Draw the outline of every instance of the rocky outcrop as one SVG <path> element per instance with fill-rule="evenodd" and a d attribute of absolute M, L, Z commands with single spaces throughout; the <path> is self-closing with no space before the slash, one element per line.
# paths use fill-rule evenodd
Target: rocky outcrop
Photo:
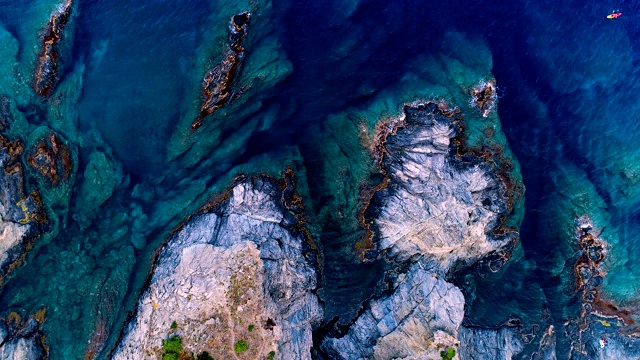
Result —
<path fill-rule="evenodd" d="M 395 279 L 393 292 L 387 296 L 372 300 L 344 336 L 337 338 L 327 338 L 322 345 L 322 349 L 330 359 L 361 359 L 365 358 L 386 359 L 409 358 L 438 358 L 440 352 L 456 345 L 458 328 L 464 316 L 464 297 L 459 289 L 436 275 L 427 263 L 419 262 L 411 265 L 407 272 L 401 274 Z"/>
<path fill-rule="evenodd" d="M 494 108 L 498 97 L 495 81 L 496 80 L 492 79 L 488 81 L 482 81 L 472 89 L 471 94 L 471 105 L 477 108 L 481 111 L 482 116 L 486 118 L 491 112 Z"/>
<path fill-rule="evenodd" d="M 422 103 L 405 107 L 401 118 L 386 124 L 378 138 L 379 163 L 387 178 L 380 190 L 376 192 L 365 215 L 367 223 L 375 235 L 373 239 L 378 252 L 386 252 L 388 256 L 400 261 L 405 261 L 418 254 L 435 257 L 442 265 L 442 269 L 449 270 L 455 263 L 470 264 L 490 253 L 502 250 L 517 239 L 517 230 L 503 227 L 504 220 L 511 212 L 514 194 L 509 194 L 504 176 L 500 172 L 498 156 L 489 151 L 475 152 L 466 150 L 462 142 L 462 124 L 459 112 L 435 103 Z"/>
<path fill-rule="evenodd" d="M 477 354 L 500 355 L 493 347 L 507 340 L 512 348 L 503 350 L 505 355 L 518 353 L 522 346 L 516 336 L 506 332 L 480 332 L 468 329 L 459 333 L 464 314 L 464 297 L 458 288 L 444 280 L 445 276 L 490 254 L 508 259 L 508 251 L 517 239 L 517 230 L 505 226 L 506 219 L 511 215 L 515 198 L 521 196 L 501 165 L 506 162 L 498 151 L 465 149 L 462 117 L 459 109 L 451 109 L 442 103 L 427 102 L 406 105 L 400 118 L 378 123 L 375 141 L 375 154 L 385 179 L 375 192 L 360 220 L 370 231 L 367 257 L 382 257 L 396 261 L 403 270 L 391 283 L 387 294 L 366 302 L 365 309 L 347 330 L 324 338 L 321 349 L 330 359 L 391 358 L 424 359 L 451 358 L 457 354 L 460 339 L 466 341 L 466 346 L 486 340 L 485 347 Z M 491 108 L 478 105 L 483 111 Z M 496 271 L 502 262 L 496 262 Z"/>
<path fill-rule="evenodd" d="M 279 183 L 267 177 L 242 178 L 217 202 L 193 216 L 171 235 L 157 257 L 154 268 L 146 289 L 139 299 L 134 315 L 125 329 L 113 354 L 114 359 L 154 359 L 170 352 L 195 356 L 207 354 L 215 358 L 230 358 L 234 357 L 250 359 L 267 358 L 302 359 L 309 358 L 312 345 L 311 332 L 322 320 L 322 309 L 315 291 L 318 285 L 315 260 L 317 255 L 299 220 L 301 208 L 290 176 Z M 170 344 L 180 344 L 176 347 L 170 349 Z"/>
<path fill-rule="evenodd" d="M 59 76 L 58 71 L 59 66 L 58 62 L 59 52 L 58 45 L 62 37 L 63 30 L 70 18 L 72 6 L 72 0 L 66 0 L 53 12 L 45 29 L 42 41 L 42 49 L 37 62 L 37 67 L 35 73 L 34 89 L 37 94 L 43 97 L 49 96 L 57 81 Z"/>
<path fill-rule="evenodd" d="M 19 314 L 14 312 L 9 314 L 6 319 L 0 319 L 0 358 L 11 360 L 39 360 L 48 358 L 47 347 L 44 342 L 45 337 L 40 327 L 44 319 L 46 310 L 42 309 L 32 316 L 23 320 Z"/>
<path fill-rule="evenodd" d="M 524 344 L 520 337 L 519 332 L 514 328 L 505 326 L 498 329 L 490 329 L 461 327 L 458 334 L 458 339 L 460 340 L 459 351 L 459 360 L 465 360 L 493 359 L 496 360 L 509 360 L 513 358 L 523 350 Z"/>
<path fill-rule="evenodd" d="M 240 63 L 244 55 L 245 50 L 242 45 L 251 17 L 250 12 L 244 12 L 231 17 L 229 24 L 228 50 L 224 56 L 222 62 L 207 72 L 203 80 L 203 88 L 202 90 L 203 100 L 198 117 L 192 124 L 192 129 L 194 130 L 200 127 L 204 118 L 227 104 L 232 98 L 233 91 L 232 87 L 234 79 L 239 71 Z"/>

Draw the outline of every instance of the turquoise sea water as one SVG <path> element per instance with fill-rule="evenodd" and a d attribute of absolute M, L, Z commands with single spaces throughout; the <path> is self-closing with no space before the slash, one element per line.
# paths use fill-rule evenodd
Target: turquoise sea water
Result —
<path fill-rule="evenodd" d="M 352 249 L 364 235 L 357 222 L 362 189 L 380 181 L 357 134 L 378 120 L 372 114 L 393 116 L 398 110 L 383 104 L 414 94 L 438 97 L 452 81 L 443 77 L 442 62 L 463 61 L 470 69 L 490 67 L 501 89 L 499 116 L 510 145 L 521 164 L 526 191 L 526 211 L 521 232 L 521 248 L 505 270 L 490 276 L 477 267 L 457 279 L 467 294 L 467 322 L 483 326 L 495 326 L 515 316 L 528 326 L 548 322 L 560 326 L 579 312 L 571 277 L 577 251 L 571 230 L 575 216 L 589 212 L 611 246 L 603 293 L 620 305 L 637 308 L 639 267 L 633 260 L 638 257 L 640 181 L 638 115 L 640 6 L 631 2 L 564 4 L 552 1 L 392 2 L 376 1 L 293 2 L 157 1 L 77 1 L 61 49 L 62 75 L 50 100 L 37 99 L 30 86 L 40 32 L 59 0 L 32 1 L 0 1 L 1 49 L 0 86 L 29 125 L 17 127 L 12 135 L 28 139 L 41 125 L 57 130 L 77 155 L 77 170 L 64 191 L 54 188 L 42 191 L 56 222 L 55 231 L 44 237 L 0 293 L 0 310 L 28 313 L 47 306 L 45 330 L 53 359 L 82 358 L 95 342 L 99 351 L 111 345 L 145 280 L 152 254 L 173 227 L 227 186 L 234 175 L 248 172 L 277 174 L 289 165 L 296 170 L 309 214 L 310 226 L 325 252 L 324 285 L 327 319 L 348 323 L 362 301 L 383 288 L 384 263 L 360 263 Z M 195 134 L 188 129 L 199 106 L 200 81 L 207 70 L 221 60 L 230 16 L 249 8 L 254 15 L 246 43 L 247 55 L 237 84 L 244 92 L 227 108 L 212 116 Z M 615 8 L 621 8 L 624 16 L 614 21 L 604 18 Z M 103 327 L 109 335 L 98 339 L 95 331 Z M 44 186 L 32 174 L 29 186 Z M 561 350 L 568 346 L 560 333 Z"/>

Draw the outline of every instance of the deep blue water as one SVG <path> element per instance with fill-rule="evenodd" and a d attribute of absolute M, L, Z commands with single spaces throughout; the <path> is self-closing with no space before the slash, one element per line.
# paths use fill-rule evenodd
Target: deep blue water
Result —
<path fill-rule="evenodd" d="M 556 180 L 570 169 L 595 187 L 590 196 L 602 198 L 605 206 L 592 216 L 609 218 L 604 236 L 612 244 L 610 272 L 603 288 L 613 300 L 632 307 L 638 301 L 636 280 L 640 269 L 632 260 L 640 255 L 639 204 L 640 198 L 640 165 L 636 164 L 640 140 L 640 78 L 637 71 L 640 52 L 640 4 L 631 2 L 487 1 L 427 2 L 362 1 L 356 7 L 349 1 L 325 2 L 275 0 L 273 4 L 272 31 L 293 69 L 290 75 L 260 94 L 261 108 L 252 116 L 230 114 L 219 142 L 188 168 L 167 160 L 166 153 L 171 136 L 194 103 L 193 92 L 204 72 L 200 56 L 222 45 L 207 42 L 221 1 L 157 1 L 133 2 L 120 0 L 112 2 L 78 1 L 73 47 L 63 78 L 84 67 L 77 111 L 80 165 L 69 218 L 88 217 L 89 226 L 69 219 L 58 234 L 3 288 L 0 303 L 4 308 L 28 311 L 43 305 L 51 307 L 45 329 L 58 347 L 52 347 L 53 355 L 77 356 L 96 319 L 87 313 L 100 308 L 100 301 L 78 299 L 87 289 L 75 283 L 117 288 L 116 309 L 109 324 L 116 334 L 145 278 L 151 254 L 171 228 L 225 186 L 235 172 L 277 172 L 292 164 L 309 186 L 301 190 L 307 198 L 313 231 L 324 249 L 326 266 L 322 295 L 327 297 L 327 321 L 337 315 L 344 324 L 354 315 L 362 301 L 380 289 L 384 263 L 362 264 L 353 257 L 352 246 L 363 236 L 360 229 L 336 215 L 345 201 L 357 199 L 357 188 L 338 195 L 332 185 L 334 167 L 344 167 L 344 183 L 375 182 L 376 178 L 359 179 L 357 169 L 363 166 L 355 155 L 332 158 L 328 149 L 340 141 L 332 133 L 331 115 L 366 106 L 429 56 L 441 54 L 446 33 L 452 31 L 483 40 L 492 53 L 494 75 L 505 94 L 499 101 L 499 115 L 510 145 L 521 164 L 526 193 L 526 214 L 521 229 L 522 253 L 501 274 L 483 277 L 473 273 L 459 279 L 468 293 L 467 316 L 471 324 L 495 326 L 516 315 L 529 326 L 541 322 L 543 309 L 552 314 L 547 321 L 560 326 L 579 311 L 570 282 L 576 249 L 565 235 L 548 230 L 572 215 L 553 212 L 568 190 Z M 114 162 L 122 163 L 122 180 L 99 214 L 87 214 L 77 204 L 84 168 L 92 151 L 111 153 Z M 0 1 L 0 23 L 22 43 L 21 56 L 28 64 L 37 24 L 47 17 L 54 2 L 41 1 L 36 3 Z M 618 7 L 624 14 L 619 20 L 607 20 L 605 16 Z M 124 238 L 114 235 L 123 228 Z M 65 271 L 78 275 L 67 279 Z"/>

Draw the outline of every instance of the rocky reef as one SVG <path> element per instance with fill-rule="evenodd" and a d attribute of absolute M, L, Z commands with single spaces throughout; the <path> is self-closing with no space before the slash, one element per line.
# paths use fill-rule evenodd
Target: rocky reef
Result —
<path fill-rule="evenodd" d="M 269 128 L 276 119 L 288 116 L 293 109 L 286 106 L 268 104 L 267 100 L 277 94 L 276 85 L 283 82 L 294 70 L 276 30 L 279 19 L 271 0 L 242 0 L 233 2 L 217 2 L 211 12 L 203 40 L 196 51 L 198 75 L 192 78 L 188 97 L 195 106 L 191 105 L 182 113 L 166 149 L 167 161 L 188 169 L 195 166 L 215 168 L 219 174 L 232 170 L 226 163 L 229 156 L 235 157 L 247 152 L 249 139 L 258 132 Z"/>
<path fill-rule="evenodd" d="M 228 48 L 223 58 L 222 62 L 207 72 L 203 80 L 203 85 L 202 92 L 203 100 L 198 117 L 191 126 L 194 131 L 201 126 L 204 118 L 227 104 L 233 98 L 233 82 L 239 70 L 245 49 L 241 46 L 245 36 L 251 19 L 251 14 L 248 12 L 244 12 L 231 17 L 228 28 L 229 29 Z"/>
<path fill-rule="evenodd" d="M 42 48 L 38 59 L 35 73 L 34 90 L 40 96 L 44 97 L 49 96 L 57 82 L 59 75 L 59 52 L 58 45 L 62 38 L 63 31 L 70 17 L 73 3 L 72 0 L 65 0 L 52 14 L 42 36 Z"/>
<path fill-rule="evenodd" d="M 24 319 L 18 313 L 14 312 L 10 313 L 5 319 L 0 319 L 0 358 L 5 359 L 16 360 L 20 359 L 27 360 L 42 360 L 48 358 L 48 347 L 44 344 L 45 337 L 40 327 L 45 320 L 46 310 L 43 308 L 28 318 Z"/>
<path fill-rule="evenodd" d="M 171 352 L 193 357 L 206 354 L 215 358 L 237 357 L 251 359 L 266 358 L 309 359 L 312 345 L 312 331 L 319 326 L 323 315 L 322 307 L 315 293 L 318 286 L 317 257 L 313 244 L 301 224 L 301 208 L 293 186 L 293 180 L 289 174 L 279 182 L 265 176 L 241 178 L 219 200 L 192 216 L 168 238 L 166 244 L 159 253 L 146 289 L 139 299 L 135 312 L 113 353 L 113 359 L 158 358 Z"/>
<path fill-rule="evenodd" d="M 596 228 L 592 219 L 585 215 L 577 219 L 575 224 L 576 238 L 580 251 L 574 266 L 577 295 L 581 304 L 580 316 L 567 321 L 565 330 L 571 339 L 571 358 L 586 359 L 637 358 L 640 354 L 640 342 L 636 336 L 640 332 L 640 328 L 632 311 L 615 305 L 600 294 L 600 287 L 606 276 L 607 269 L 605 263 L 609 246 L 605 240 L 600 236 L 604 230 Z"/>

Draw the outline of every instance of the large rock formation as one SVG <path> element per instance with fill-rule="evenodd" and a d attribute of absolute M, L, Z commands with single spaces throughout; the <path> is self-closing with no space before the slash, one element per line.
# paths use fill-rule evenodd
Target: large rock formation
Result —
<path fill-rule="evenodd" d="M 391 283 L 388 293 L 365 304 L 366 309 L 343 335 L 336 337 L 327 336 L 322 343 L 322 350 L 329 358 L 344 359 L 435 358 L 455 355 L 459 336 L 470 342 L 478 337 L 471 330 L 458 334 L 464 315 L 464 298 L 460 289 L 442 279 L 447 275 L 490 254 L 501 254 L 505 260 L 509 249 L 517 238 L 517 231 L 504 225 L 512 210 L 514 199 L 520 196 L 502 165 L 506 163 L 499 152 L 490 149 L 474 150 L 464 148 L 460 110 L 447 108 L 446 104 L 429 102 L 406 105 L 400 118 L 379 123 L 376 148 L 379 165 L 386 178 L 374 194 L 362 220 L 371 231 L 368 257 L 375 254 L 398 262 L 404 270 Z M 491 334 L 489 344 L 501 342 L 499 334 Z M 521 349 L 520 343 L 513 340 L 514 354 Z M 503 262 L 497 261 L 494 268 L 498 269 Z"/>
<path fill-rule="evenodd" d="M 459 359 L 464 360 L 484 359 L 503 360 L 511 359 L 522 351 L 524 346 L 519 333 L 516 329 L 509 327 L 502 327 L 496 330 L 492 329 L 474 328 L 461 327 L 458 334 L 460 345 Z"/>
<path fill-rule="evenodd" d="M 322 320 L 322 309 L 315 292 L 318 285 L 313 246 L 294 213 L 299 211 L 297 195 L 293 192 L 291 179 L 287 178 L 279 184 L 270 178 L 259 176 L 238 181 L 218 203 L 194 215 L 170 237 L 158 256 L 147 288 L 140 298 L 133 318 L 125 329 L 113 355 L 113 359 L 132 359 L 157 358 L 172 352 L 194 356 L 202 355 L 206 352 L 215 358 L 230 358 L 236 356 L 249 359 L 268 358 L 309 359 L 312 346 L 311 332 Z M 169 344 L 178 344 L 177 349 Z"/>
<path fill-rule="evenodd" d="M 517 238 L 517 230 L 504 228 L 503 221 L 510 214 L 513 200 L 507 188 L 507 182 L 499 167 L 498 155 L 486 150 L 482 152 L 467 151 L 461 142 L 461 120 L 456 110 L 448 110 L 434 102 L 412 106 L 406 106 L 402 117 L 385 125 L 380 136 L 379 154 L 381 167 L 388 179 L 381 190 L 377 191 L 367 212 L 367 220 L 371 219 L 370 227 L 376 234 L 375 240 L 379 251 L 386 251 L 391 258 L 404 261 L 417 254 L 435 257 L 442 265 L 442 269 L 449 270 L 455 262 L 468 264 L 476 261 L 487 254 L 501 250 Z"/>

